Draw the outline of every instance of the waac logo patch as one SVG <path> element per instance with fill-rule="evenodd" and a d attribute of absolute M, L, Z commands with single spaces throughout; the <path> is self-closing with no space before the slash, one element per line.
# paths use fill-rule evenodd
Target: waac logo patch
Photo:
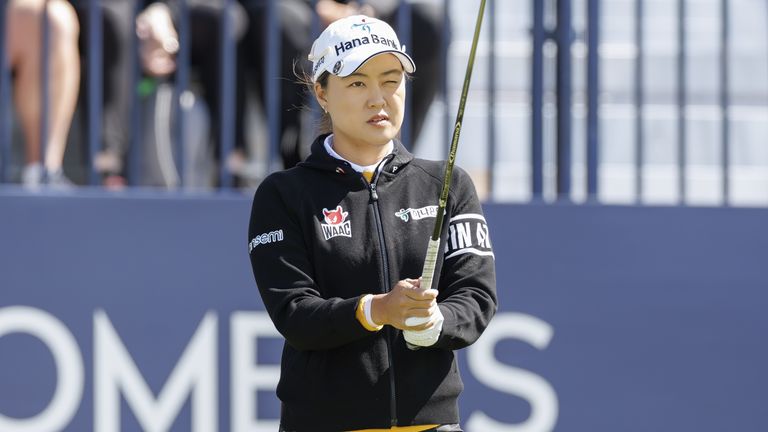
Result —
<path fill-rule="evenodd" d="M 336 209 L 331 211 L 324 208 L 323 210 L 324 219 L 326 223 L 321 225 L 321 226 L 325 240 L 340 236 L 351 238 L 351 226 L 350 221 L 347 221 L 348 212 L 343 211 L 342 207 L 340 205 L 336 207 Z"/>

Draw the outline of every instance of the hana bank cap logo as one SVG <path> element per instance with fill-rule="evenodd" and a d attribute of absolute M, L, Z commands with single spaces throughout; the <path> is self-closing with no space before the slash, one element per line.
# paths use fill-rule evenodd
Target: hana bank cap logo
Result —
<path fill-rule="evenodd" d="M 371 29 L 369 24 L 367 23 L 365 18 L 361 18 L 362 23 L 353 24 L 351 27 L 352 30 L 359 28 L 369 33 L 371 33 Z"/>
<path fill-rule="evenodd" d="M 322 230 L 325 240 L 340 236 L 351 238 L 351 222 L 347 220 L 348 212 L 344 211 L 340 204 L 338 205 L 335 210 L 329 210 L 325 208 L 322 211 L 326 223 L 321 225 Z"/>

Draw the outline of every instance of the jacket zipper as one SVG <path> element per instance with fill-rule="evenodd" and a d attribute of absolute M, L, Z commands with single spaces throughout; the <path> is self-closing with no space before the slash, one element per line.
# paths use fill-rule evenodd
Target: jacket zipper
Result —
<path fill-rule="evenodd" d="M 384 293 L 388 292 L 391 286 L 388 267 L 388 259 L 384 237 L 383 228 L 378 201 L 379 198 L 376 189 L 377 174 L 370 183 L 365 182 L 370 191 L 371 201 L 373 206 L 375 223 L 379 241 L 381 248 L 381 256 L 382 262 L 384 283 L 383 288 Z M 389 377 L 390 385 L 390 422 L 391 426 L 397 426 L 396 393 L 392 348 L 392 342 L 394 329 L 388 327 L 386 330 L 388 359 L 390 371 Z"/>

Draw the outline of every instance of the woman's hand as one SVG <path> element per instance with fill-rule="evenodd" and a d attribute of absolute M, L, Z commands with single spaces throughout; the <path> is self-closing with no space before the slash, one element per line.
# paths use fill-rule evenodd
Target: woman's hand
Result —
<path fill-rule="evenodd" d="M 420 288 L 420 279 L 404 279 L 396 283 L 388 293 L 374 295 L 371 304 L 371 316 L 374 322 L 381 325 L 390 325 L 399 329 L 417 331 L 428 329 L 432 327 L 438 311 L 437 300 L 438 291 L 433 289 L 424 290 Z M 412 317 L 423 318 L 430 318 L 427 322 L 413 326 L 406 325 L 405 320 Z"/>
<path fill-rule="evenodd" d="M 144 71 L 151 76 L 164 76 L 173 73 L 177 67 L 175 57 L 179 47 L 178 36 L 172 20 L 170 11 L 166 5 L 161 3 L 154 3 L 136 17 L 136 29 L 140 42 L 140 58 Z"/>

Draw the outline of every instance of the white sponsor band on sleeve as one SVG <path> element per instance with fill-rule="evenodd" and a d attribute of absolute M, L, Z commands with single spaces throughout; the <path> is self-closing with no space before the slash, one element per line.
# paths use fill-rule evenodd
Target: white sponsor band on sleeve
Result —
<path fill-rule="evenodd" d="M 464 248 L 466 249 L 461 249 L 453 252 L 445 256 L 445 260 L 446 259 L 459 255 L 467 253 L 470 253 L 481 256 L 491 256 L 495 259 L 495 254 L 491 251 L 484 251 L 473 248 Z"/>
<path fill-rule="evenodd" d="M 449 222 L 448 233 L 445 248 L 445 259 L 468 253 L 476 255 L 495 259 L 490 240 L 490 236 L 486 221 L 482 214 L 471 213 L 457 215 L 451 218 Z"/>
<path fill-rule="evenodd" d="M 470 219 L 473 219 L 480 220 L 485 223 L 486 221 L 483 215 L 482 214 L 466 213 L 468 214 L 463 214 L 457 215 L 453 217 L 449 220 L 449 224 L 455 221 Z"/>

